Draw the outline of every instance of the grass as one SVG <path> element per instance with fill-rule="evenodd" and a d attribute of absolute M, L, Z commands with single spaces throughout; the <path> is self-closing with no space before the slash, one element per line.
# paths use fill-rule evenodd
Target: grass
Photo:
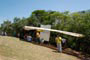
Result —
<path fill-rule="evenodd" d="M 55 51 L 49 48 L 36 45 L 28 42 L 22 41 L 17 38 L 4 36 L 0 36 L 0 58 L 2 58 L 2 60 L 80 60 L 78 58 L 73 56 L 62 53 L 61 53 L 53 52 Z"/>

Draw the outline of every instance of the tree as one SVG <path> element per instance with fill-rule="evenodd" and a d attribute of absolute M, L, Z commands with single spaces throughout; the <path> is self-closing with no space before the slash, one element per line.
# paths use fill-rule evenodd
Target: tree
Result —
<path fill-rule="evenodd" d="M 12 25 L 11 21 L 7 20 L 6 22 L 5 20 L 3 24 L 1 24 L 1 28 L 3 31 L 8 33 L 8 35 L 9 35 L 13 34 L 11 32 L 12 30 L 11 23 Z"/>

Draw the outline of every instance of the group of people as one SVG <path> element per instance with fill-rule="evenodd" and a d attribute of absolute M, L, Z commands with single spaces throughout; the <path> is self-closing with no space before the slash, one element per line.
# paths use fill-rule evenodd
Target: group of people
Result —
<path fill-rule="evenodd" d="M 26 34 L 24 35 L 24 39 L 30 42 L 32 42 L 33 39 L 35 42 L 40 44 L 40 32 L 36 31 L 34 39 L 33 38 L 30 34 Z"/>
<path fill-rule="evenodd" d="M 65 43 L 66 41 L 66 40 L 61 38 L 60 35 L 57 35 L 55 39 L 58 51 L 58 52 L 62 52 L 62 42 Z M 41 43 L 40 36 L 40 32 L 38 31 L 35 32 L 35 37 L 34 41 L 39 44 Z M 30 42 L 32 42 L 33 39 L 31 35 L 27 34 L 25 34 L 24 37 L 24 39 Z M 6 32 L 2 32 L 3 37 L 4 36 L 7 36 L 7 33 Z M 17 35 L 20 36 L 20 34 Z"/>
<path fill-rule="evenodd" d="M 55 39 L 57 47 L 58 52 L 62 52 L 62 42 L 66 43 L 64 42 L 67 41 L 59 36 L 61 35 L 57 35 Z M 39 44 L 41 43 L 40 38 L 40 32 L 37 31 L 35 34 L 36 35 L 34 41 Z M 25 34 L 24 37 L 24 39 L 30 42 L 32 42 L 32 38 L 33 39 L 31 35 Z"/>
<path fill-rule="evenodd" d="M 2 31 L 1 34 L 3 36 L 7 36 L 7 33 Z"/>

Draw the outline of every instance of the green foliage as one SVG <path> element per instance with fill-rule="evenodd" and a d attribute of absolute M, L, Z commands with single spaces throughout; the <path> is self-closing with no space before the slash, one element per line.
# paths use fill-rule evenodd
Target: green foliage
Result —
<path fill-rule="evenodd" d="M 1 24 L 1 30 L 8 33 L 8 35 L 11 35 L 12 29 L 12 25 L 11 21 L 7 20 L 6 22 L 5 20 L 3 24 Z"/>
<path fill-rule="evenodd" d="M 71 14 L 70 15 L 69 11 L 64 12 L 50 11 L 40 10 L 36 10 L 32 12 L 31 16 L 30 16 L 27 18 L 19 18 L 15 17 L 14 20 L 14 22 L 12 23 L 9 21 L 5 21 L 2 25 L 1 23 L 1 27 L 0 29 L 3 29 L 1 30 L 8 32 L 6 33 L 10 33 L 14 34 L 11 32 L 15 32 L 17 33 L 22 32 L 23 28 L 25 25 L 34 26 L 40 26 L 42 24 L 46 25 L 48 24 L 52 26 L 52 29 L 56 29 L 61 30 L 73 32 L 84 34 L 86 36 L 83 38 L 78 38 L 70 36 L 64 35 L 63 34 L 61 35 L 62 37 L 67 39 L 67 46 L 73 49 L 78 50 L 84 51 L 90 53 L 90 43 L 89 45 L 90 41 L 90 10 L 87 11 L 75 12 Z M 57 34 L 58 33 L 52 32 L 51 33 L 50 43 L 54 44 L 55 42 L 55 38 Z"/>

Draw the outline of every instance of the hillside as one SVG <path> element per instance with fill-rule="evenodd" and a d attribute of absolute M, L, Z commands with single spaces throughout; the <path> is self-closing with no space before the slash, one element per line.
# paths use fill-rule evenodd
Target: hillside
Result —
<path fill-rule="evenodd" d="M 18 38 L 4 36 L 0 36 L 0 60 L 81 60 L 79 58 L 69 55 L 62 53 L 58 53 L 54 51 L 56 50 L 52 50 L 52 49 L 41 46 L 35 45 L 31 43 L 19 40 Z"/>

